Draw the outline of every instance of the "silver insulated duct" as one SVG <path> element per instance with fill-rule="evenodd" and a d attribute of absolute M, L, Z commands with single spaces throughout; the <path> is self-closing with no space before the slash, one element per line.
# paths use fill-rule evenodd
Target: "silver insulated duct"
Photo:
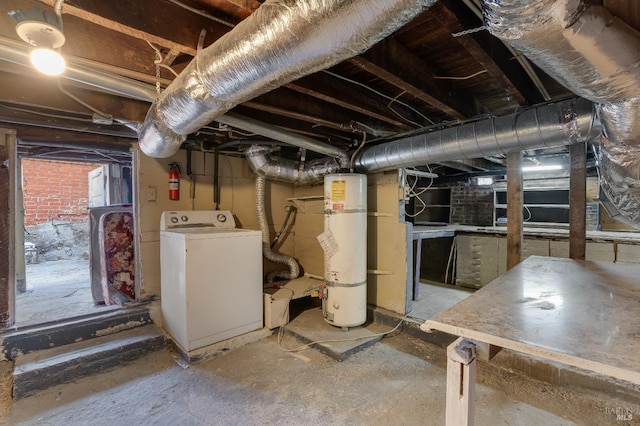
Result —
<path fill-rule="evenodd" d="M 257 175 L 272 180 L 292 183 L 298 185 L 312 185 L 322 183 L 325 175 L 332 173 L 337 173 L 340 169 L 340 165 L 336 159 L 332 158 L 326 158 L 311 160 L 304 165 L 297 161 L 276 157 L 271 155 L 271 149 L 267 147 L 254 145 L 245 151 L 245 156 L 251 170 Z"/>
<path fill-rule="evenodd" d="M 267 0 L 248 18 L 207 48 L 202 50 L 158 98 L 151 107 L 139 134 L 140 146 L 144 153 L 153 157 L 168 157 L 176 152 L 187 135 L 196 131 L 237 105 L 303 76 L 327 68 L 364 51 L 402 26 L 436 1 L 434 0 Z"/>
<path fill-rule="evenodd" d="M 571 100 L 548 104 L 524 110 L 514 114 L 488 118 L 389 142 L 365 149 L 356 160 L 356 170 L 368 173 L 458 159 L 475 158 L 509 152 L 564 145 L 591 140 L 599 131 L 594 124 L 593 104 L 583 99 L 577 98 Z"/>
<path fill-rule="evenodd" d="M 605 206 L 613 206 L 617 211 L 611 215 L 620 214 L 626 222 L 636 227 L 640 226 L 640 125 L 638 119 L 640 112 L 640 33 L 613 16 L 603 6 L 592 6 L 585 0 L 484 0 L 484 13 L 487 26 L 490 32 L 523 53 L 533 62 L 575 93 L 596 103 L 602 125 L 602 141 L 599 165 L 601 178 L 601 192 L 611 203 L 605 202 Z"/>

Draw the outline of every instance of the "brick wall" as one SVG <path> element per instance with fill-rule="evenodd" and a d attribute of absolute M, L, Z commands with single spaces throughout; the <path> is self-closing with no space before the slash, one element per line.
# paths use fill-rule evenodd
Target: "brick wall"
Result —
<path fill-rule="evenodd" d="M 88 172 L 99 166 L 93 164 L 42 160 L 22 159 L 22 166 L 25 217 L 25 227 L 51 221 L 62 222 L 71 222 L 87 220 L 88 193 Z"/>
<path fill-rule="evenodd" d="M 468 225 L 489 226 L 493 226 L 493 190 L 491 186 L 479 186 L 464 184 L 451 187 L 451 222 L 455 223 Z"/>

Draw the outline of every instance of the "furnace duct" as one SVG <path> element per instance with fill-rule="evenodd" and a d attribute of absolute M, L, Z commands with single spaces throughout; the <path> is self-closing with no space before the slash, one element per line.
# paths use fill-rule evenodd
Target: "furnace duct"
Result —
<path fill-rule="evenodd" d="M 177 152 L 187 135 L 196 131 L 237 105 L 301 77 L 329 67 L 364 51 L 408 22 L 436 0 L 390 0 L 380 1 L 358 0 L 267 0 L 250 16 L 210 46 L 202 50 L 156 100 L 151 107 L 139 133 L 140 146 L 144 153 L 153 157 L 167 157 Z"/>
<path fill-rule="evenodd" d="M 265 258 L 273 262 L 284 264 L 288 266 L 288 270 L 272 271 L 267 277 L 267 282 L 272 283 L 276 278 L 280 278 L 290 280 L 297 278 L 299 274 L 299 266 L 296 260 L 292 257 L 283 254 L 279 254 L 272 251 L 270 246 L 269 229 L 265 211 L 265 177 L 257 174 L 256 179 L 256 208 L 257 216 L 262 234 L 262 240 L 263 254 Z"/>
<path fill-rule="evenodd" d="M 603 6 L 590 6 L 586 0 L 484 0 L 484 13 L 487 26 L 490 32 L 523 53 L 546 72 L 577 94 L 596 103 L 602 127 L 599 163 L 601 182 L 601 193 L 606 199 L 604 205 L 615 210 L 608 212 L 614 217 L 620 215 L 624 221 L 636 227 L 640 226 L 640 125 L 637 120 L 640 115 L 640 33 L 610 14 Z"/>
<path fill-rule="evenodd" d="M 245 152 L 245 156 L 250 168 L 256 175 L 265 177 L 270 180 L 292 183 L 298 185 L 312 185 L 322 183 L 325 175 L 338 172 L 341 166 L 335 158 L 325 158 L 308 161 L 304 165 L 297 161 L 276 157 L 271 155 L 271 149 L 267 147 L 254 145 L 249 148 Z"/>
<path fill-rule="evenodd" d="M 492 117 L 385 143 L 367 148 L 356 158 L 356 170 L 369 173 L 446 161 L 475 158 L 510 152 L 580 143 L 590 140 L 598 133 L 598 126 L 594 126 L 594 115 L 592 102 L 577 98 L 565 101 L 547 104 L 504 116 Z"/>

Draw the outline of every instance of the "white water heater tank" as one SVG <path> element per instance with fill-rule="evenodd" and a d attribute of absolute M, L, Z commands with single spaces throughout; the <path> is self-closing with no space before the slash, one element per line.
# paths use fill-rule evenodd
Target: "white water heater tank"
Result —
<path fill-rule="evenodd" d="M 365 174 L 331 174 L 324 177 L 324 232 L 318 238 L 324 250 L 324 279 L 326 287 L 322 302 L 324 319 L 331 325 L 346 328 L 362 325 L 366 321 L 367 291 L 367 182 Z"/>

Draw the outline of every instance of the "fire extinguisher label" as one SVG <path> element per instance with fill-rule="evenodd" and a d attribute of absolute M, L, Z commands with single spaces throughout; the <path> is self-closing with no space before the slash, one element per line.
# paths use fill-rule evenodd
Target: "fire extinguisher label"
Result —
<path fill-rule="evenodd" d="M 179 188 L 179 181 L 171 180 L 169 182 L 169 190 L 178 190 Z"/>

